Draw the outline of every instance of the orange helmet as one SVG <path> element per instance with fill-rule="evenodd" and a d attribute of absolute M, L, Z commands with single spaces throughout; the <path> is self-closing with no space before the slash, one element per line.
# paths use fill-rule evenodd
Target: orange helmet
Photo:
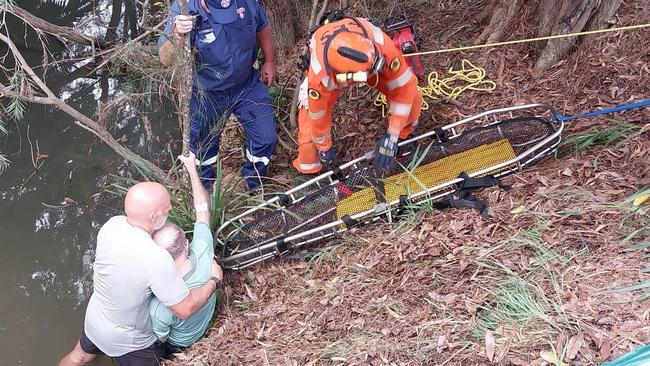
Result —
<path fill-rule="evenodd" d="M 374 71 L 377 63 L 377 52 L 373 41 L 361 34 L 348 31 L 344 31 L 334 35 L 325 46 L 324 52 L 326 68 L 336 73 L 344 73 L 365 72 Z"/>

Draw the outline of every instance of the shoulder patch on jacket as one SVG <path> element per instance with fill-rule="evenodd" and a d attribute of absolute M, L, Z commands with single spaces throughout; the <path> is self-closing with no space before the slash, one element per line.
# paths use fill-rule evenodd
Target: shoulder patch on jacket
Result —
<path fill-rule="evenodd" d="M 308 94 L 310 98 L 310 99 L 315 100 L 319 100 L 320 98 L 320 94 L 317 90 L 313 89 L 309 89 Z"/>
<path fill-rule="evenodd" d="M 395 72 L 398 71 L 401 65 L 401 63 L 398 57 L 395 57 L 391 62 L 389 68 L 390 66 L 391 71 Z"/>

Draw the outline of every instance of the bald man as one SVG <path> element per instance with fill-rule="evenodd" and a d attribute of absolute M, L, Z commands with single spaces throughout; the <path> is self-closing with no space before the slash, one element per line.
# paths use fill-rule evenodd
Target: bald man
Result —
<path fill-rule="evenodd" d="M 59 366 L 84 365 L 90 362 L 99 354 L 105 354 L 115 359 L 120 366 L 158 365 L 165 352 L 153 331 L 149 317 L 149 304 L 153 294 L 180 319 L 186 319 L 203 306 L 215 291 L 221 280 L 216 277 L 220 272 L 218 266 L 212 268 L 213 278 L 202 285 L 189 290 L 176 268 L 173 259 L 167 251 L 154 243 L 151 234 L 164 225 L 171 209 L 169 194 L 162 185 L 151 182 L 143 182 L 133 186 L 128 192 L 125 199 L 125 216 L 115 216 L 103 225 L 98 234 L 94 273 L 94 291 L 89 302 L 80 339 L 73 351 L 60 361 Z"/>

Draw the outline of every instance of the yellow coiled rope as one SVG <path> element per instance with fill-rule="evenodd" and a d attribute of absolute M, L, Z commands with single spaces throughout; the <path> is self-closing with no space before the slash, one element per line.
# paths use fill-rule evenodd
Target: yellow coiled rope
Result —
<path fill-rule="evenodd" d="M 492 91 L 496 89 L 496 83 L 490 80 L 485 80 L 486 74 L 485 69 L 473 65 L 469 60 L 463 59 L 459 70 L 452 67 L 448 70 L 448 75 L 443 79 L 440 78 L 437 72 L 431 72 L 428 76 L 426 85 L 417 87 L 423 95 L 422 106 L 422 110 L 426 110 L 430 107 L 425 98 L 436 100 L 442 95 L 451 99 L 455 99 L 464 92 L 468 90 L 483 91 Z M 387 112 L 386 107 L 386 96 L 379 92 L 374 101 L 374 105 L 382 107 L 382 116 L 386 117 Z"/>

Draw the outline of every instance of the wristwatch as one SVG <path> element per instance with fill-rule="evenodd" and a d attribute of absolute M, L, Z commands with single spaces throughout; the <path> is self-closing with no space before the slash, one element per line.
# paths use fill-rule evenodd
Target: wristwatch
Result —
<path fill-rule="evenodd" d="M 219 289 L 222 287 L 222 280 L 215 276 L 213 276 L 212 278 L 211 276 L 211 280 L 215 282 L 216 288 Z"/>

